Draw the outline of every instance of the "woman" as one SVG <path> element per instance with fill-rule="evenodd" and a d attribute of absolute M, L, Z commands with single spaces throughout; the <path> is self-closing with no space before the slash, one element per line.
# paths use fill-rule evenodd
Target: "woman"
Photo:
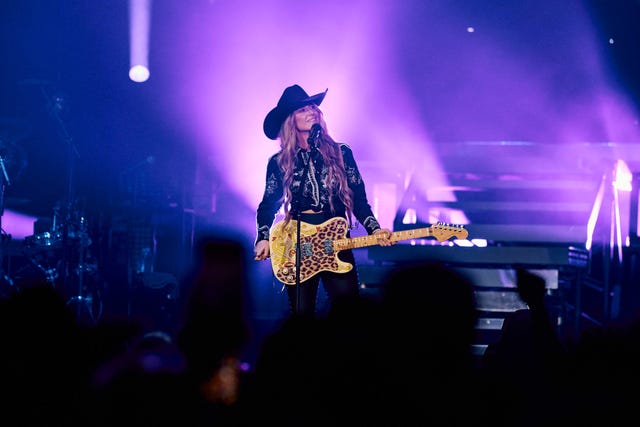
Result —
<path fill-rule="evenodd" d="M 335 142 L 328 134 L 326 124 L 319 106 L 325 97 L 327 91 L 310 96 L 297 84 L 285 89 L 276 106 L 267 114 L 262 128 L 269 139 L 279 139 L 281 149 L 268 160 L 265 191 L 257 210 L 257 235 L 254 251 L 256 260 L 266 260 L 270 255 L 270 241 L 275 215 L 284 204 L 284 225 L 297 224 L 323 224 L 335 218 L 343 218 L 351 225 L 353 215 L 363 225 L 369 235 L 375 235 L 380 246 L 393 245 L 390 230 L 381 228 L 368 202 L 364 184 L 349 145 Z M 293 314 L 314 315 L 316 310 L 316 298 L 320 279 L 331 303 L 341 297 L 358 296 L 359 282 L 353 253 L 348 249 L 337 253 L 342 266 L 351 265 L 348 271 L 323 269 L 311 275 L 307 268 L 302 279 L 296 268 L 284 267 L 290 280 L 294 271 L 296 279 L 293 285 L 285 280 L 290 307 Z M 278 280 L 283 281 L 281 276 L 276 275 Z M 350 237 L 347 228 L 345 236 Z"/>

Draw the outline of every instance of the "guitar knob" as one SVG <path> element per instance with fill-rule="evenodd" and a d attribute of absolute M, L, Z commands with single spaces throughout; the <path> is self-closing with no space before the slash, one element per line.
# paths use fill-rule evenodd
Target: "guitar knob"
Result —
<path fill-rule="evenodd" d="M 287 275 L 289 272 L 288 268 L 284 267 L 285 268 L 282 268 L 281 272 L 283 273 L 281 274 Z"/>

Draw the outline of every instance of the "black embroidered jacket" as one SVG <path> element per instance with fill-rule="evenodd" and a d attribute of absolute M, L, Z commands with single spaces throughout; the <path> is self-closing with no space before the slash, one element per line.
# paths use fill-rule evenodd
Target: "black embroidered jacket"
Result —
<path fill-rule="evenodd" d="M 294 175 L 291 186 L 294 202 L 299 205 L 297 209 L 301 212 L 311 209 L 317 212 L 322 212 L 329 218 L 339 216 L 346 217 L 346 208 L 335 193 L 330 192 L 330 187 L 333 183 L 328 182 L 328 171 L 324 164 L 322 157 L 319 153 L 310 154 L 304 150 L 300 150 L 296 158 Z M 257 210 L 257 233 L 256 242 L 262 240 L 268 240 L 270 229 L 277 213 L 282 206 L 284 199 L 283 179 L 284 171 L 278 166 L 277 161 L 280 151 L 269 158 L 267 167 L 265 191 Z M 369 235 L 381 227 L 374 215 L 366 195 L 365 186 L 350 147 L 340 143 L 348 184 L 352 191 L 353 205 L 353 215 L 365 228 Z M 330 213 L 329 197 L 333 197 L 333 204 L 335 212 Z M 305 165 L 310 161 L 307 175 L 305 178 Z M 292 213 L 296 211 L 296 206 L 290 206 Z"/>

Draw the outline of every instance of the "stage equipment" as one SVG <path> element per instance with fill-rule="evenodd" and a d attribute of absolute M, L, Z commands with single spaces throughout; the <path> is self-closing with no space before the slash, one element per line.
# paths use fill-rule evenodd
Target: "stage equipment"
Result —
<path fill-rule="evenodd" d="M 45 103 L 46 109 L 56 125 L 58 137 L 65 145 L 68 160 L 67 165 L 67 195 L 54 208 L 53 223 L 51 229 L 35 234 L 27 239 L 28 243 L 25 249 L 34 264 L 44 272 L 47 280 L 61 288 L 67 298 L 67 304 L 74 307 L 78 321 L 96 322 L 102 311 L 101 299 L 96 289 L 91 289 L 85 282 L 87 274 L 93 274 L 97 269 L 96 263 L 88 249 L 92 242 L 88 230 L 88 222 L 75 193 L 75 181 L 76 163 L 81 156 L 65 122 L 70 115 L 70 104 L 68 96 L 62 91 L 47 84 L 37 84 Z"/>
<path fill-rule="evenodd" d="M 95 323 L 101 318 L 103 308 L 102 297 L 103 288 L 100 278 L 97 274 L 98 264 L 90 249 L 92 241 L 89 231 L 89 225 L 86 218 L 78 207 L 74 205 L 63 207 L 56 205 L 53 210 L 53 218 L 50 228 L 25 237 L 24 252 L 34 267 L 44 275 L 45 280 L 62 293 L 67 299 L 67 305 L 75 307 L 79 320 Z"/>
<path fill-rule="evenodd" d="M 5 254 L 7 245 L 11 242 L 12 236 L 5 231 L 2 225 L 2 219 L 7 201 L 5 197 L 7 188 L 11 186 L 14 180 L 18 178 L 26 165 L 26 156 L 19 144 L 20 140 L 27 137 L 31 133 L 31 129 L 27 121 L 6 117 L 0 118 L 0 288 L 4 291 L 9 291 L 15 286 L 14 282 L 5 266 Z M 12 205 L 17 200 L 13 199 L 9 201 Z"/>

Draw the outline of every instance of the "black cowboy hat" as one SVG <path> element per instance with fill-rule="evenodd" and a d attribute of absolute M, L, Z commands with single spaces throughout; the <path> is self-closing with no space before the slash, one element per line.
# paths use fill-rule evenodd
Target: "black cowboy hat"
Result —
<path fill-rule="evenodd" d="M 281 127 L 285 119 L 293 112 L 298 109 L 307 105 L 314 104 L 318 106 L 322 103 L 328 89 L 310 97 L 298 84 L 287 87 L 284 91 L 277 104 L 277 106 L 270 111 L 265 118 L 263 125 L 264 132 L 269 139 L 277 139 Z"/>

